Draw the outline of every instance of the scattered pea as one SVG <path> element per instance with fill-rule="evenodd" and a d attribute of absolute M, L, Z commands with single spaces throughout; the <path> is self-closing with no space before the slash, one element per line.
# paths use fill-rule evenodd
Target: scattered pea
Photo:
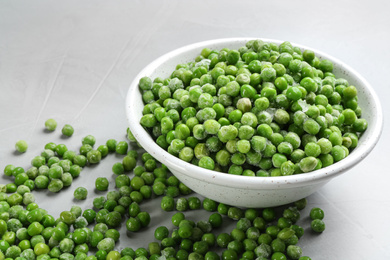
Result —
<path fill-rule="evenodd" d="M 49 119 L 45 121 L 45 128 L 49 131 L 54 131 L 56 129 L 57 125 L 57 123 L 55 119 Z"/>
<path fill-rule="evenodd" d="M 74 128 L 70 125 L 69 124 L 65 124 L 62 129 L 62 133 L 64 136 L 68 136 L 68 137 L 72 136 L 74 132 Z"/>
<path fill-rule="evenodd" d="M 97 190 L 102 191 L 106 191 L 108 189 L 109 183 L 108 179 L 104 177 L 98 177 L 95 182 L 95 186 Z"/>
<path fill-rule="evenodd" d="M 86 188 L 82 187 L 77 187 L 74 192 L 74 195 L 75 199 L 80 200 L 85 200 L 87 197 L 88 192 Z"/>
<path fill-rule="evenodd" d="M 312 230 L 318 233 L 322 233 L 325 229 L 325 224 L 323 220 L 319 219 L 314 219 L 313 221 L 312 219 L 311 226 Z"/>
<path fill-rule="evenodd" d="M 27 151 L 28 145 L 26 141 L 24 140 L 21 140 L 17 141 L 15 145 L 15 149 L 20 153 L 23 153 Z"/>

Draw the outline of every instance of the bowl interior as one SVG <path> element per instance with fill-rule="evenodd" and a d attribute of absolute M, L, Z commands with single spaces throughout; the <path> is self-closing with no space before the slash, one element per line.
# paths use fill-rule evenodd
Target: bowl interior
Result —
<path fill-rule="evenodd" d="M 175 171 L 199 180 L 226 186 L 248 189 L 273 189 L 276 182 L 281 189 L 285 186 L 289 188 L 307 185 L 307 183 L 317 183 L 327 181 L 332 178 L 356 165 L 359 162 L 373 149 L 381 134 L 383 117 L 380 102 L 369 83 L 355 71 L 350 67 L 337 59 L 319 51 L 297 44 L 292 44 L 303 49 L 312 49 L 320 59 L 326 59 L 331 60 L 334 64 L 334 74 L 338 77 L 346 78 L 350 84 L 356 86 L 358 90 L 358 94 L 359 104 L 362 109 L 362 117 L 366 119 L 368 123 L 368 128 L 359 140 L 358 147 L 355 148 L 347 158 L 328 167 L 313 172 L 297 175 L 276 177 L 258 178 L 231 175 L 208 170 L 187 163 L 168 153 L 157 145 L 151 137 L 142 127 L 139 123 L 144 105 L 142 100 L 142 96 L 138 88 L 139 79 L 147 75 L 152 78 L 159 77 L 165 78 L 169 76 L 175 68 L 177 64 L 184 63 L 191 61 L 200 54 L 201 50 L 206 47 L 213 49 L 219 50 L 225 47 L 237 49 L 253 38 L 230 38 L 197 43 L 180 48 L 160 57 L 151 63 L 140 72 L 132 83 L 129 89 L 126 102 L 126 111 L 130 129 L 135 137 L 139 142 L 150 154 Z M 261 39 L 265 42 L 271 42 L 279 44 L 283 41 L 267 39 Z"/>

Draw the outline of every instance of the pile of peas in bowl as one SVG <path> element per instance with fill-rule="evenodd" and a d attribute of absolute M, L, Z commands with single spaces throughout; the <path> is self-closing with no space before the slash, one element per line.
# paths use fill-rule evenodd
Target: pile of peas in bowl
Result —
<path fill-rule="evenodd" d="M 345 79 L 337 77 L 333 73 L 333 63 L 327 59 L 321 59 L 311 50 L 302 50 L 286 41 L 280 44 L 263 42 L 262 40 L 251 40 L 238 49 L 224 48 L 218 51 L 204 48 L 194 61 L 177 65 L 175 69 L 168 78 L 157 78 L 142 77 L 139 82 L 144 106 L 140 123 L 151 135 L 158 145 L 180 159 L 206 169 L 237 175 L 252 176 L 285 176 L 309 172 L 329 166 L 345 158 L 357 146 L 360 135 L 367 129 L 368 123 L 362 116 L 362 111 L 358 103 L 357 89 Z"/>

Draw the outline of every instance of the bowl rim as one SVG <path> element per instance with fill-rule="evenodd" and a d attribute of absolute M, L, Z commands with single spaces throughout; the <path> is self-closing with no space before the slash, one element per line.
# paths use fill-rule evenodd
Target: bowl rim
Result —
<path fill-rule="evenodd" d="M 347 170 L 353 167 L 370 153 L 378 141 L 382 132 L 383 126 L 383 115 L 381 105 L 378 97 L 369 82 L 356 71 L 348 65 L 336 58 L 321 51 L 299 44 L 291 42 L 292 46 L 314 51 L 316 55 L 324 59 L 328 59 L 342 67 L 364 84 L 364 89 L 367 89 L 374 103 L 374 110 L 373 123 L 370 127 L 370 135 L 365 143 L 359 143 L 359 146 L 348 156 L 344 159 L 330 166 L 314 171 L 307 173 L 285 176 L 265 177 L 263 178 L 228 174 L 202 168 L 186 162 L 175 156 L 170 154 L 156 143 L 136 119 L 137 117 L 132 113 L 133 101 L 137 98 L 138 84 L 140 78 L 148 75 L 164 62 L 170 58 L 194 49 L 204 48 L 209 46 L 223 43 L 227 44 L 235 42 L 240 42 L 244 43 L 250 40 L 261 40 L 279 44 L 284 41 L 264 38 L 259 38 L 245 37 L 243 38 L 224 38 L 199 42 L 187 45 L 169 52 L 161 56 L 150 63 L 139 72 L 130 85 L 126 98 L 126 112 L 129 128 L 134 136 L 141 146 L 155 158 L 174 172 L 178 171 L 187 177 L 196 179 L 219 185 L 231 187 L 250 189 L 274 189 L 276 184 L 280 188 L 291 188 L 304 186 L 310 183 L 312 184 L 327 181 Z"/>

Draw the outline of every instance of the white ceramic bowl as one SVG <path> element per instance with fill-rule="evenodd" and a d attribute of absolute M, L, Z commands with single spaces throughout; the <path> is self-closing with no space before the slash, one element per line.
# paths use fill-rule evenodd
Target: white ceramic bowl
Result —
<path fill-rule="evenodd" d="M 358 90 L 359 105 L 362 109 L 362 117 L 368 121 L 368 128 L 360 139 L 357 147 L 345 159 L 330 166 L 313 172 L 298 175 L 274 177 L 259 177 L 237 176 L 205 169 L 199 167 L 183 161 L 159 147 L 139 123 L 144 105 L 138 86 L 139 79 L 145 76 L 153 78 L 158 77 L 167 78 L 178 64 L 193 61 L 200 53 L 204 47 L 219 50 L 225 47 L 237 49 L 253 38 L 227 38 L 196 43 L 175 50 L 160 57 L 145 67 L 136 77 L 131 84 L 126 98 L 126 110 L 129 126 L 134 136 L 144 149 L 159 161 L 167 166 L 176 177 L 194 191 L 204 196 L 229 205 L 248 207 L 266 207 L 286 204 L 308 196 L 316 191 L 333 178 L 345 172 L 355 166 L 367 156 L 374 147 L 378 140 L 382 131 L 383 117 L 380 102 L 373 89 L 366 80 L 346 64 L 322 52 L 300 45 L 291 43 L 303 50 L 308 49 L 313 50 L 319 58 L 331 60 L 334 64 L 334 75 L 347 79 L 349 83 L 356 86 Z M 265 42 L 282 43 L 282 41 L 269 39 L 261 39 Z"/>

